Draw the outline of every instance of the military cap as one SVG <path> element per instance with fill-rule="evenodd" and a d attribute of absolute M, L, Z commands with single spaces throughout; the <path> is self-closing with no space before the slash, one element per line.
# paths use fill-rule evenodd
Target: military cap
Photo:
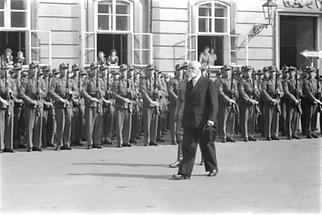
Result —
<path fill-rule="evenodd" d="M 29 64 L 29 68 L 32 69 L 30 68 L 35 68 L 39 66 L 37 62 L 33 62 Z"/>
<path fill-rule="evenodd" d="M 296 68 L 292 66 L 291 65 L 288 69 L 288 72 L 295 71 L 296 71 Z"/>
<path fill-rule="evenodd" d="M 184 61 L 181 67 L 181 68 L 185 68 L 189 67 L 189 62 L 185 61 Z"/>
<path fill-rule="evenodd" d="M 264 74 L 262 70 L 258 70 L 257 73 L 257 75 L 263 75 Z"/>
<path fill-rule="evenodd" d="M 87 75 L 86 71 L 85 71 L 82 69 L 79 70 L 79 75 Z"/>
<path fill-rule="evenodd" d="M 247 66 L 244 66 L 241 68 L 242 72 L 249 72 L 247 71 L 254 69 L 250 66 L 246 65 Z"/>
<path fill-rule="evenodd" d="M 275 67 L 273 66 L 269 66 L 268 69 L 269 72 L 276 72 L 277 71 Z"/>
<path fill-rule="evenodd" d="M 101 71 L 108 69 L 108 67 L 104 64 L 102 64 L 99 68 L 100 72 Z"/>
<path fill-rule="evenodd" d="M 22 68 L 21 64 L 17 63 L 16 62 L 13 66 L 13 69 L 16 70 L 21 70 Z"/>
<path fill-rule="evenodd" d="M 134 70 L 135 70 L 135 67 L 132 65 L 128 65 L 128 69 L 129 71 Z"/>
<path fill-rule="evenodd" d="M 60 73 L 59 72 L 55 67 L 52 71 L 53 75 L 54 74 Z"/>
<path fill-rule="evenodd" d="M 10 48 L 6 48 L 8 49 L 5 49 L 5 53 L 8 52 L 11 54 L 12 54 L 12 50 Z"/>
<path fill-rule="evenodd" d="M 98 66 L 96 62 L 92 62 L 90 65 L 90 68 L 93 69 L 98 68 Z"/>
<path fill-rule="evenodd" d="M 304 70 L 305 72 L 310 73 L 315 71 L 314 67 L 312 67 L 306 66 Z"/>
<path fill-rule="evenodd" d="M 223 71 L 232 70 L 232 66 L 231 68 L 229 65 L 225 65 L 220 69 Z"/>
<path fill-rule="evenodd" d="M 181 68 L 180 64 L 176 64 L 175 69 L 176 71 L 181 69 Z"/>
<path fill-rule="evenodd" d="M 42 70 L 45 71 L 50 71 L 51 70 L 49 65 L 46 65 L 42 67 Z"/>
<path fill-rule="evenodd" d="M 38 76 L 42 76 L 43 74 L 44 73 L 40 70 L 38 70 L 37 74 Z"/>
<path fill-rule="evenodd" d="M 208 66 L 204 65 L 202 65 L 200 69 L 202 71 L 209 69 L 208 68 Z"/>
<path fill-rule="evenodd" d="M 126 64 L 122 64 L 119 69 L 121 71 L 128 70 L 128 66 Z"/>
<path fill-rule="evenodd" d="M 282 74 L 279 70 L 275 70 L 276 72 L 276 76 L 281 76 Z"/>
<path fill-rule="evenodd" d="M 252 74 L 254 76 L 258 75 L 258 73 L 255 69 L 254 71 L 253 69 Z"/>
<path fill-rule="evenodd" d="M 65 69 L 69 67 L 65 64 L 65 63 L 61 63 L 59 66 L 59 69 Z"/>
<path fill-rule="evenodd" d="M 149 70 L 155 70 L 156 68 L 153 64 L 149 64 L 149 66 L 148 64 L 146 69 Z"/>
<path fill-rule="evenodd" d="M 72 67 L 72 71 L 79 71 L 79 68 L 77 64 L 73 64 Z"/>

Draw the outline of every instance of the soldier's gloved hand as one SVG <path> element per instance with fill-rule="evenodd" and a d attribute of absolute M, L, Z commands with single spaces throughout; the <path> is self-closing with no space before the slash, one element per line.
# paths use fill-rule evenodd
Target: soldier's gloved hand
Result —
<path fill-rule="evenodd" d="M 230 104 L 235 104 L 235 100 L 231 99 L 229 101 Z"/>
<path fill-rule="evenodd" d="M 296 99 L 295 102 L 295 104 L 298 104 L 299 102 L 300 101 Z"/>
<path fill-rule="evenodd" d="M 207 125 L 211 127 L 214 126 L 214 122 L 210 120 L 208 120 L 207 123 Z"/>

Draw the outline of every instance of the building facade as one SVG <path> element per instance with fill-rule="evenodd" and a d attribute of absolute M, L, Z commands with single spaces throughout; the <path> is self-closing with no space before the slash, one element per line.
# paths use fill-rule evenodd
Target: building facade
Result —
<path fill-rule="evenodd" d="M 15 54 L 19 49 L 25 53 L 27 63 L 31 61 L 37 61 L 43 64 L 51 64 L 54 68 L 62 62 L 76 63 L 82 65 L 88 64 L 96 60 L 98 51 L 104 51 L 108 56 L 111 49 L 117 49 L 121 63 L 131 64 L 142 66 L 152 63 L 156 64 L 161 71 L 172 72 L 175 64 L 188 60 L 198 59 L 200 54 L 206 45 L 214 49 L 217 56 L 216 67 L 226 64 L 237 65 L 251 65 L 258 69 L 270 65 L 297 65 L 302 67 L 313 64 L 321 68 L 321 60 L 303 57 L 300 53 L 304 50 L 322 50 L 322 0 L 276 0 L 277 8 L 273 25 L 266 26 L 262 5 L 268 0 L 97 0 L 0 0 L 0 49 L 1 53 L 5 48 L 11 48 Z"/>

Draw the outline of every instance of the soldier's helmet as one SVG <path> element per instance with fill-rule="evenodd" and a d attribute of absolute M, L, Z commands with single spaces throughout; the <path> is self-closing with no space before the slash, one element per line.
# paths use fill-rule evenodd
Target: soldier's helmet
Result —
<path fill-rule="evenodd" d="M 67 64 L 63 63 L 62 62 L 59 66 L 59 69 L 68 69 L 68 68 Z"/>
<path fill-rule="evenodd" d="M 276 67 L 272 66 L 269 66 L 268 69 L 269 72 L 276 72 L 277 71 Z"/>
<path fill-rule="evenodd" d="M 10 52 L 8 53 L 12 54 L 12 50 L 10 48 L 6 48 L 8 49 L 5 49 L 5 53 Z"/>
<path fill-rule="evenodd" d="M 33 61 L 33 63 L 32 61 L 29 65 L 29 69 L 37 68 L 39 66 L 38 63 Z"/>
<path fill-rule="evenodd" d="M 251 66 L 247 65 L 246 65 L 242 67 L 241 70 L 243 72 L 247 72 L 251 70 L 253 70 L 253 68 Z"/>
<path fill-rule="evenodd" d="M 42 67 L 42 71 L 45 72 L 49 72 L 51 70 L 49 65 L 46 65 Z"/>
<path fill-rule="evenodd" d="M 54 75 L 59 73 L 59 72 L 55 67 L 52 71 L 52 72 Z"/>
<path fill-rule="evenodd" d="M 181 68 L 180 64 L 176 64 L 175 69 L 177 71 L 181 69 Z"/>
<path fill-rule="evenodd" d="M 126 64 L 122 64 L 120 67 L 120 71 L 128 70 L 128 68 Z"/>
<path fill-rule="evenodd" d="M 13 69 L 16 70 L 21 70 L 22 68 L 21 64 L 17 63 L 16 62 L 13 66 Z"/>
<path fill-rule="evenodd" d="M 188 61 L 184 61 L 181 67 L 181 69 L 185 69 L 186 67 L 186 70 L 189 66 L 189 62 Z"/>
<path fill-rule="evenodd" d="M 79 70 L 79 75 L 83 75 L 81 76 L 86 75 L 87 75 L 86 71 L 85 71 L 82 69 Z"/>
<path fill-rule="evenodd" d="M 92 69 L 94 69 L 98 68 L 98 66 L 96 62 L 92 62 L 90 65 L 91 70 Z"/>
<path fill-rule="evenodd" d="M 77 64 L 73 64 L 72 67 L 72 71 L 76 71 L 74 72 L 79 71 L 79 66 Z"/>

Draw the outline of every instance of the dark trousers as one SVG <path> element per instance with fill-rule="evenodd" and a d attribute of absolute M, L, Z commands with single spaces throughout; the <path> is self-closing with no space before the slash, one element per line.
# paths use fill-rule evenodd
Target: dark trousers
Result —
<path fill-rule="evenodd" d="M 144 107 L 143 111 L 144 115 L 143 113 L 144 134 L 144 139 L 145 143 L 156 142 L 157 130 L 158 120 L 158 116 L 156 108 L 152 107 L 153 108 L 148 107 Z"/>
<path fill-rule="evenodd" d="M 232 137 L 234 132 L 235 118 L 235 114 L 231 112 L 232 108 L 231 106 L 223 105 L 219 105 L 218 118 L 219 137 L 223 140 L 224 140 L 228 137 Z"/>
<path fill-rule="evenodd" d="M 169 105 L 169 113 L 170 129 L 171 141 L 173 142 L 177 142 L 176 133 L 177 123 L 175 119 L 175 114 L 176 106 L 174 105 Z"/>
<path fill-rule="evenodd" d="M 72 110 L 73 109 L 69 108 L 67 110 L 64 108 L 55 108 L 55 112 L 57 127 L 57 145 L 60 146 L 64 145 L 69 147 L 70 146 L 71 128 Z"/>
<path fill-rule="evenodd" d="M 38 110 L 33 108 L 27 107 L 26 108 L 26 138 L 27 148 L 38 147 L 36 148 L 41 148 L 41 144 L 42 124 L 42 109 Z"/>
<path fill-rule="evenodd" d="M 55 113 L 53 108 L 51 108 L 47 110 L 44 110 L 42 126 L 42 143 L 45 147 L 46 146 L 49 144 L 54 144 L 54 137 L 56 130 L 56 124 Z"/>
<path fill-rule="evenodd" d="M 303 134 L 307 135 L 311 135 L 312 131 L 312 127 L 311 129 L 312 123 L 312 118 L 317 107 L 317 105 L 312 105 L 307 102 L 303 102 L 305 103 L 302 103 L 303 114 L 302 115 L 302 130 Z"/>
<path fill-rule="evenodd" d="M 183 159 L 181 163 L 180 164 L 178 174 L 180 174 L 184 176 L 191 176 L 195 160 L 195 157 L 198 144 L 199 142 L 201 151 L 205 164 L 205 170 L 208 171 L 212 171 L 218 168 L 217 164 L 216 151 L 214 142 L 208 142 L 204 141 L 201 137 L 202 132 L 202 128 L 191 128 L 185 127 L 183 131 L 183 143 L 182 147 L 183 153 Z"/>
<path fill-rule="evenodd" d="M 101 130 L 102 118 L 102 111 L 98 112 L 96 107 L 86 107 L 85 110 L 86 130 L 88 146 L 97 146 L 101 145 L 101 134 L 102 128 Z"/>
<path fill-rule="evenodd" d="M 254 110 L 253 106 L 250 106 L 242 104 L 240 106 L 240 124 L 241 134 L 242 138 L 247 139 L 255 133 L 253 124 Z"/>
<path fill-rule="evenodd" d="M 74 107 L 73 110 L 72 124 L 71 137 L 72 143 L 77 144 L 79 144 L 81 141 L 81 137 L 83 136 L 79 135 L 83 133 L 83 128 L 84 110 L 84 106 L 79 106 L 81 105 Z"/>
<path fill-rule="evenodd" d="M 132 115 L 132 119 L 131 134 L 130 140 L 134 140 L 137 139 L 137 138 L 139 134 L 139 128 L 140 124 L 138 112 L 136 110 Z"/>
<path fill-rule="evenodd" d="M 117 143 L 120 145 L 124 144 L 128 144 L 130 137 L 131 132 L 132 116 L 128 109 L 118 108 L 116 109 L 117 121 Z"/>
<path fill-rule="evenodd" d="M 297 130 L 298 116 L 298 111 L 297 111 L 295 106 L 291 104 L 287 104 L 286 109 L 286 135 L 290 137 L 295 134 Z"/>

